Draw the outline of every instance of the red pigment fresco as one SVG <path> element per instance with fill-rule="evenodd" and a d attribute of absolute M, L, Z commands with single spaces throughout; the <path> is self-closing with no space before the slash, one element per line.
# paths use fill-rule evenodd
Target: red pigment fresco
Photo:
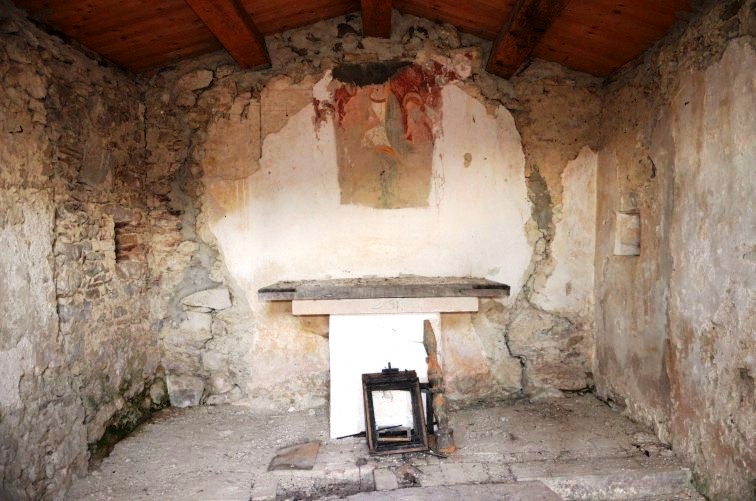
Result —
<path fill-rule="evenodd" d="M 403 67 L 388 82 L 392 93 L 402 105 L 403 120 L 406 128 L 409 121 L 409 117 L 418 111 L 425 113 L 427 107 L 440 111 L 441 85 L 460 79 L 456 73 L 434 60 L 430 67 L 424 67 L 415 64 Z M 335 116 L 337 120 L 337 125 L 341 125 L 345 116 L 347 103 L 357 94 L 360 87 L 352 84 L 343 84 L 334 90 Z M 325 116 L 324 110 L 320 110 L 318 116 Z"/>
<path fill-rule="evenodd" d="M 329 116 L 333 114 L 334 108 L 332 104 L 327 102 L 323 102 L 316 98 L 313 98 L 313 105 L 315 112 L 315 116 L 313 119 L 316 129 L 316 131 L 326 122 Z"/>
<path fill-rule="evenodd" d="M 435 126 L 441 118 L 441 89 L 444 84 L 460 78 L 440 63 L 433 62 L 425 66 L 415 64 L 406 66 L 397 71 L 387 82 L 362 86 L 336 81 L 332 84 L 333 104 L 314 101 L 316 126 L 322 125 L 329 115 L 334 117 L 338 157 L 339 179 L 342 204 L 354 204 L 385 209 L 427 206 L 432 176 L 432 158 L 435 139 Z"/>

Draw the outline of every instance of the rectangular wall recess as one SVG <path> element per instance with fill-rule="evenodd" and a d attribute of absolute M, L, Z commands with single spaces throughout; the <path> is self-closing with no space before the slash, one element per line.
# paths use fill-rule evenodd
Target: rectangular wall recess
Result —
<path fill-rule="evenodd" d="M 616 212 L 615 232 L 614 255 L 623 256 L 636 256 L 640 255 L 641 238 L 640 217 L 640 213 L 626 213 Z"/>

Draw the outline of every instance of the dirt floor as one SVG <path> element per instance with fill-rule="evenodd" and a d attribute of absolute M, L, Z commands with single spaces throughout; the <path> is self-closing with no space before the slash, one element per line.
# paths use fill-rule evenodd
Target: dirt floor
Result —
<path fill-rule="evenodd" d="M 327 410 L 267 415 L 253 414 L 245 407 L 227 406 L 164 410 L 116 445 L 112 453 L 86 477 L 76 482 L 65 499 L 160 500 L 172 499 L 213 500 L 313 499 L 353 496 L 357 499 L 574 499 L 646 499 L 650 500 L 701 499 L 690 486 L 690 472 L 648 430 L 628 420 L 591 396 L 570 395 L 531 403 L 527 399 L 504 405 L 454 412 L 452 424 L 460 451 L 447 458 L 421 453 L 370 457 L 364 438 L 328 439 Z M 279 448 L 315 440 L 322 442 L 312 470 L 266 471 Z"/>

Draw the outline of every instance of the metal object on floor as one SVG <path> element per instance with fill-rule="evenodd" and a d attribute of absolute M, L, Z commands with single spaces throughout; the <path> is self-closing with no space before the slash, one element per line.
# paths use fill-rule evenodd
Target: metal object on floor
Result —
<path fill-rule="evenodd" d="M 381 373 L 362 374 L 367 441 L 370 454 L 386 454 L 410 452 L 424 452 L 429 450 L 427 432 L 422 402 L 419 380 L 415 371 L 391 369 L 390 364 L 388 369 L 384 369 Z M 394 427 L 379 431 L 376 421 L 373 394 L 377 391 L 405 391 L 410 393 L 413 421 L 412 427 L 408 429 L 401 429 Z"/>

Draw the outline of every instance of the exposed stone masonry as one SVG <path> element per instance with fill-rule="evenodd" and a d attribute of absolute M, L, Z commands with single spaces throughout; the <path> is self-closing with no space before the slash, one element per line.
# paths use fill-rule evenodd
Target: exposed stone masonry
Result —
<path fill-rule="evenodd" d="M 258 410 L 295 410 L 323 406 L 327 398 L 327 317 L 292 317 L 286 305 L 259 306 L 238 278 L 244 271 L 232 267 L 217 234 L 216 222 L 242 213 L 255 191 L 252 181 L 275 169 L 286 139 L 328 134 L 318 107 L 331 68 L 343 64 L 441 61 L 449 66 L 463 59 L 470 77 L 444 88 L 457 109 L 474 117 L 478 106 L 521 174 L 509 184 L 524 183 L 520 229 L 527 237 L 526 263 L 510 300 L 483 300 L 479 314 L 443 314 L 440 336 L 447 399 L 454 406 L 593 387 L 595 371 L 600 396 L 626 404 L 630 415 L 649 423 L 694 461 L 707 492 L 737 497 L 749 489 L 745 477 L 754 464 L 746 440 L 753 400 L 753 362 L 725 349 L 729 338 L 746 345 L 753 322 L 740 292 L 749 284 L 731 283 L 726 290 L 728 301 L 708 316 L 692 318 L 685 306 L 688 301 L 709 305 L 710 298 L 672 293 L 671 283 L 686 291 L 697 289 L 685 264 L 698 259 L 699 251 L 683 252 L 693 230 L 685 225 L 700 197 L 685 198 L 688 191 L 701 192 L 672 161 L 674 140 L 664 133 L 701 89 L 727 85 L 701 73 L 713 64 L 749 89 L 736 64 L 752 56 L 753 2 L 724 2 L 609 83 L 537 60 L 510 81 L 493 77 L 481 69 L 489 44 L 449 26 L 395 13 L 391 41 L 360 37 L 360 16 L 350 15 L 268 37 L 272 69 L 242 72 L 224 52 L 200 57 L 134 78 L 86 51 L 40 31 L 0 0 L 0 248 L 0 377 L 9 383 L 0 389 L 0 498 L 51 498 L 65 491 L 73 476 L 85 473 L 89 453 L 102 439 L 130 430 L 154 408 L 240 402 Z M 614 209 L 641 213 L 641 256 L 614 257 L 609 249 Z M 715 383 L 688 377 L 697 365 L 694 354 L 709 349 L 729 370 L 702 363 Z M 458 158 L 446 159 L 474 172 L 486 161 L 467 143 Z M 694 75 L 697 88 L 680 90 L 682 68 Z M 744 265 L 726 265 L 734 276 L 749 276 Z M 594 240 L 596 245 L 596 312 L 593 305 Z M 707 228 L 741 217 L 728 213 Z M 730 188 L 746 183 L 741 170 Z M 726 394 L 721 400 L 706 400 L 705 395 Z M 316 178 L 296 181 L 321 186 Z M 735 246 L 748 256 L 746 241 Z M 699 405 L 685 407 L 691 395 Z M 700 451 L 703 443 L 715 460 Z M 594 333 L 599 361 L 594 361 Z"/>
<path fill-rule="evenodd" d="M 2 281 L 0 285 L 0 370 L 3 382 L 0 397 L 0 498 L 48 498 L 65 490 L 73 475 L 85 473 L 89 452 L 105 434 L 128 431 L 152 409 L 166 404 L 158 373 L 160 354 L 149 323 L 150 271 L 148 266 L 153 210 L 163 204 L 146 193 L 143 175 L 144 147 L 144 110 L 140 88 L 130 77 L 79 50 L 35 29 L 3 3 L 0 21 L 0 135 L 0 233 Z"/>
<path fill-rule="evenodd" d="M 265 328 L 264 319 L 254 320 L 244 304 L 251 299 L 226 276 L 208 220 L 236 210 L 237 183 L 258 170 L 266 136 L 279 130 L 288 118 L 312 103 L 312 86 L 328 69 L 341 62 L 409 60 L 448 56 L 473 46 L 472 78 L 462 88 L 492 109 L 501 104 L 515 110 L 529 161 L 549 177 L 535 189 L 547 197 L 533 206 L 534 220 L 553 210 L 551 198 L 561 201 L 561 171 L 583 146 L 594 146 L 600 99 L 599 80 L 539 62 L 511 84 L 480 71 L 486 45 L 474 37 L 459 34 L 454 28 L 396 13 L 393 40 L 361 39 L 359 16 L 346 16 L 268 38 L 273 65 L 269 71 L 237 71 L 226 55 L 217 54 L 183 62 L 152 77 L 147 95 L 149 162 L 178 176 L 170 191 L 165 183 L 165 193 L 177 207 L 189 200 L 202 206 L 182 208 L 182 236 L 190 236 L 179 247 L 194 254 L 174 256 L 170 269 L 180 260 L 194 262 L 183 275 L 184 286 L 176 290 L 182 267 L 177 264 L 175 278 L 163 278 L 166 295 L 174 297 L 164 313 L 173 320 L 162 325 L 166 368 L 184 383 L 194 385 L 195 400 L 200 399 L 198 377 L 205 381 L 207 394 L 223 401 L 245 398 L 268 406 L 307 406 L 314 396 L 323 402 L 327 394 L 325 371 L 308 379 L 255 384 L 271 390 L 249 389 L 248 350 L 254 350 L 254 337 L 237 321 Z M 459 405 L 485 398 L 503 398 L 518 394 L 526 385 L 532 393 L 546 387 L 575 390 L 591 386 L 592 313 L 590 307 L 551 313 L 530 303 L 529 298 L 551 270 L 539 264 L 548 260 L 550 238 L 560 217 L 558 213 L 542 230 L 535 221 L 528 229 L 534 251 L 532 276 L 517 304 L 507 306 L 489 300 L 479 315 L 448 315 L 447 328 L 469 330 L 483 350 L 450 383 L 450 394 Z M 193 313 L 196 322 L 183 322 L 178 306 L 181 296 L 221 281 L 233 291 L 234 305 L 212 319 L 214 336 L 197 337 L 198 322 L 210 323 L 208 318 Z M 312 324 L 322 325 L 325 320 L 303 319 L 297 329 L 314 341 Z M 229 194 L 219 200 L 206 192 L 208 185 L 216 194 L 219 186 Z M 581 116 L 566 116 L 559 112 L 564 107 L 580 111 Z M 501 333 L 511 326 L 510 343 Z M 295 345 L 279 346 L 283 350 L 296 350 Z M 210 381 L 223 381 L 219 388 Z"/>
<path fill-rule="evenodd" d="M 513 85 L 480 71 L 487 44 L 447 26 L 396 14 L 393 41 L 360 38 L 360 17 L 348 16 L 269 38 L 273 69 L 261 72 L 238 71 L 227 55 L 217 54 L 182 63 L 138 81 L 10 16 L 4 25 L 5 98 L 14 104 L 5 107 L 4 131 L 19 136 L 4 154 L 3 185 L 24 194 L 42 217 L 49 239 L 39 241 L 38 230 L 29 227 L 28 242 L 51 266 L 34 284 L 46 284 L 48 293 L 37 299 L 49 327 L 36 335 L 48 338 L 49 347 L 35 339 L 27 340 L 34 351 L 54 353 L 59 362 L 40 376 L 60 386 L 59 416 L 29 431 L 45 433 L 44 438 L 24 438 L 23 414 L 35 404 L 53 400 L 43 384 L 18 397 L 18 417 L 4 417 L 1 425 L 14 429 L 3 446 L 5 465 L 39 464 L 40 468 L 4 469 L 4 486 L 28 485 L 26 497 L 64 490 L 71 476 L 84 471 L 88 451 L 106 434 L 129 430 L 152 408 L 164 405 L 167 391 L 174 406 L 250 401 L 271 409 L 321 405 L 327 396 L 327 370 L 289 379 L 285 385 L 253 380 L 254 364 L 263 364 L 265 353 L 255 355 L 256 329 L 264 328 L 248 309 L 247 299 L 228 274 L 208 222 L 216 210 L 205 196 L 206 179 L 241 180 L 258 169 L 265 136 L 279 130 L 289 117 L 312 102 L 312 84 L 337 63 L 449 56 L 462 47 L 474 47 L 473 75 L 463 90 L 484 102 L 491 112 L 502 104 L 514 110 L 528 150 L 543 152 L 554 145 L 535 139 L 546 129 L 564 129 L 570 123 L 595 124 L 599 81 L 539 62 Z M 493 398 L 504 398 L 545 388 L 578 389 L 590 385 L 590 339 L 579 326 L 588 311 L 552 314 L 521 301 L 509 306 L 485 300 L 482 313 L 450 315 L 443 322 L 453 332 L 462 330 L 481 351 L 468 354 L 449 383 L 449 398 L 457 405 Z M 540 180 L 540 193 L 561 192 L 559 173 L 586 142 L 567 139 L 564 156 L 539 164 L 552 186 Z M 293 320 L 293 325 L 322 358 L 328 323 L 318 317 Z M 566 96 L 565 101 L 595 118 L 563 121 L 553 108 L 530 103 L 551 92 Z M 1 353 L 15 362 L 29 334 L 19 327 Z M 44 444 L 61 459 L 51 462 L 31 450 L 19 451 L 19 439 Z M 532 243 L 539 263 L 549 252 L 535 222 Z M 534 205 L 534 219 L 551 210 L 551 194 Z M 12 291 L 19 301 L 3 306 L 30 305 L 30 289 Z M 39 363 L 10 373 L 24 382 L 26 371 L 40 370 Z M 5 196 L 12 207 L 6 214 L 22 211 L 21 202 Z M 561 357 L 576 361 L 566 366 L 555 362 Z M 27 265 L 36 274 L 36 261 Z"/>

